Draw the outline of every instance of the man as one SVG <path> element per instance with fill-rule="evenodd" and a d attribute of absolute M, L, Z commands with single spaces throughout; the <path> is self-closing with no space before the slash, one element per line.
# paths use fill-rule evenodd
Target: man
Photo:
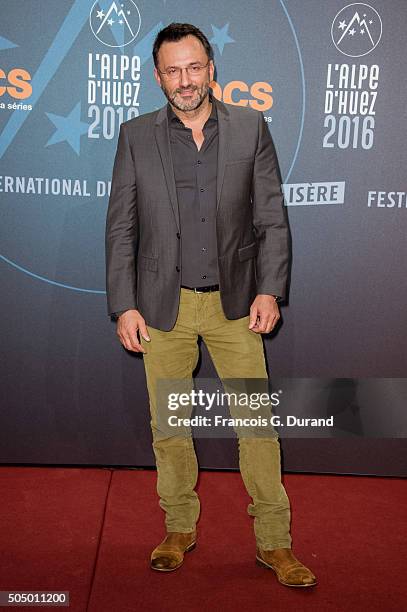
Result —
<path fill-rule="evenodd" d="M 281 191 L 281 181 L 274 145 L 261 113 L 223 104 L 211 96 L 208 87 L 214 76 L 213 52 L 205 35 L 191 24 L 172 24 L 158 33 L 153 50 L 155 79 L 169 101 L 165 108 L 122 123 L 114 166 L 106 233 L 108 311 L 117 317 L 117 333 L 125 349 L 143 353 L 150 403 L 153 444 L 157 467 L 157 488 L 168 534 L 151 555 L 151 568 L 169 572 L 181 566 L 185 553 L 195 547 L 196 527 L 200 506 L 195 489 L 198 471 L 192 436 L 160 436 L 157 380 L 190 379 L 198 359 L 197 336 L 203 337 L 220 378 L 267 378 L 261 333 L 270 333 L 279 319 L 277 300 L 285 295 L 289 257 L 288 232 Z M 281 481 L 279 440 L 275 437 L 243 436 L 239 438 L 240 469 L 246 488 L 253 501 L 247 510 L 254 518 L 258 564 L 274 570 L 280 582 L 289 586 L 311 586 L 317 583 L 314 574 L 294 557 L 291 548 L 289 501 Z"/>

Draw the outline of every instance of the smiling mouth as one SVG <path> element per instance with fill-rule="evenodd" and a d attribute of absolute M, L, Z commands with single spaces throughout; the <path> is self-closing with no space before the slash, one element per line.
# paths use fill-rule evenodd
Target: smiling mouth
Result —
<path fill-rule="evenodd" d="M 178 93 L 182 96 L 189 96 L 193 95 L 193 94 L 195 90 L 191 89 L 192 90 L 183 90 Z"/>

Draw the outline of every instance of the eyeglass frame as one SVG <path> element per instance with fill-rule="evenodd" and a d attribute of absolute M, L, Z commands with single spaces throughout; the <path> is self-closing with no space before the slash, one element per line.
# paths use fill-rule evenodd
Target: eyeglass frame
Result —
<path fill-rule="evenodd" d="M 188 75 L 194 77 L 192 76 L 197 76 L 206 68 L 207 68 L 211 61 L 214 61 L 210 58 L 207 63 L 208 64 L 196 66 L 197 65 L 189 65 L 185 67 L 179 67 L 173 66 L 175 67 L 169 67 L 175 69 L 179 72 L 178 73 L 177 75 L 172 77 L 168 75 L 166 71 L 162 71 L 157 68 L 156 69 L 159 74 L 171 80 L 175 80 L 176 78 L 180 78 L 181 75 L 183 70 L 186 70 Z M 195 75 L 190 73 L 188 69 L 195 68 L 193 67 L 198 68 L 199 66 L 199 72 Z"/>

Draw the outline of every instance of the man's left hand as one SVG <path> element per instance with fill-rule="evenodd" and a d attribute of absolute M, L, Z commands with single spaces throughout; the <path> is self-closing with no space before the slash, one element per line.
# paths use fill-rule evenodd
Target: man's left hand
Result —
<path fill-rule="evenodd" d="M 256 333 L 268 333 L 274 329 L 280 317 L 279 308 L 275 299 L 274 296 L 270 295 L 258 294 L 252 304 L 250 310 L 250 316 L 249 329 Z"/>

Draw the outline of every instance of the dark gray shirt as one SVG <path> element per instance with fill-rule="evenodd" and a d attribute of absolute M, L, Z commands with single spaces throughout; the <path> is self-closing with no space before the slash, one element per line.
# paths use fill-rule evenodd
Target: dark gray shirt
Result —
<path fill-rule="evenodd" d="M 199 152 L 193 139 L 192 130 L 184 126 L 168 104 L 169 135 L 179 209 L 181 232 L 181 284 L 190 287 L 206 286 L 218 283 L 216 224 L 216 198 L 218 142 L 218 125 L 216 109 L 214 103 L 210 115 L 203 128 L 204 141 Z"/>

